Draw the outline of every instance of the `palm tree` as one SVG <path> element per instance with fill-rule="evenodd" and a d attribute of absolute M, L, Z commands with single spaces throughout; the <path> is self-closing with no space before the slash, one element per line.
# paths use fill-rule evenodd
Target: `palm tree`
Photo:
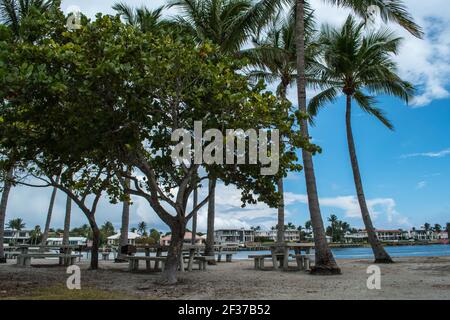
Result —
<path fill-rule="evenodd" d="M 314 235 L 315 247 L 315 266 L 312 268 L 311 273 L 334 274 L 339 274 L 340 270 L 337 265 L 330 249 L 327 243 L 322 219 L 316 182 L 314 167 L 311 153 L 303 149 L 302 154 L 308 199 L 308 203 Z M 297 77 L 297 90 L 299 110 L 302 114 L 307 115 L 306 88 L 306 68 L 305 35 L 305 28 L 304 19 L 296 19 Z M 420 27 L 414 23 L 401 0 L 380 0 L 375 2 L 379 6 L 383 20 L 397 22 L 414 35 L 418 37 L 423 36 Z M 373 0 L 327 0 L 327 2 L 336 6 L 346 7 L 351 9 L 360 16 L 367 18 L 367 8 L 375 3 Z M 280 0 L 278 4 L 282 5 L 287 3 L 295 7 L 296 17 L 305 17 L 305 0 Z M 310 140 L 307 118 L 300 119 L 301 133 L 304 139 Z"/>
<path fill-rule="evenodd" d="M 6 213 L 7 206 L 9 195 L 12 185 L 12 181 L 14 174 L 14 170 L 12 166 L 7 172 L 4 182 L 0 204 L 0 263 L 6 263 L 6 259 L 4 253 L 4 232 Z"/>
<path fill-rule="evenodd" d="M 31 231 L 30 236 L 31 244 L 37 244 L 42 235 L 41 228 L 39 225 L 36 225 L 34 229 Z"/>
<path fill-rule="evenodd" d="M 332 238 L 334 242 L 335 240 L 335 236 L 336 226 L 338 222 L 338 219 L 336 215 L 333 214 L 331 214 L 327 221 L 331 223 L 331 236 Z"/>
<path fill-rule="evenodd" d="M 7 224 L 7 227 L 13 231 L 13 235 L 14 233 L 14 231 L 21 231 L 26 225 L 21 218 L 11 219 Z M 16 239 L 13 241 L 15 242 L 18 240 Z M 17 238 L 16 236 L 15 238 Z"/>
<path fill-rule="evenodd" d="M 413 91 L 413 86 L 399 77 L 396 73 L 396 66 L 392 59 L 392 54 L 397 54 L 401 39 L 387 30 L 372 32 L 366 36 L 363 35 L 364 23 L 357 23 L 353 17 L 349 16 L 343 27 L 337 30 L 327 26 L 323 27 L 320 40 L 322 46 L 323 58 L 316 63 L 316 73 L 318 77 L 316 84 L 324 90 L 312 99 L 309 104 L 308 111 L 311 116 L 317 115 L 319 109 L 330 102 L 334 102 L 341 91 L 346 95 L 346 122 L 348 146 L 358 201 L 365 226 L 368 233 L 368 238 L 375 256 L 375 261 L 381 263 L 388 263 L 393 261 L 382 246 L 381 242 L 377 239 L 365 198 L 352 129 L 351 117 L 352 109 L 352 101 L 355 100 L 362 110 L 375 117 L 390 130 L 394 128 L 385 116 L 383 111 L 375 106 L 376 102 L 373 96 L 367 94 L 386 94 L 401 98 L 407 102 Z"/>
<path fill-rule="evenodd" d="M 70 197 L 68 195 L 66 198 L 66 206 L 64 223 L 63 240 L 63 245 L 69 245 L 70 229 L 71 213 L 72 205 L 72 201 Z"/>
<path fill-rule="evenodd" d="M 296 58 L 295 35 L 295 12 L 290 14 L 282 20 L 280 11 L 270 22 L 267 27 L 260 28 L 257 33 L 253 41 L 255 47 L 241 53 L 251 60 L 251 69 L 248 75 L 252 78 L 261 79 L 268 83 L 279 81 L 277 88 L 277 95 L 283 101 L 287 101 L 287 91 L 289 86 L 295 83 L 296 77 Z M 284 241 L 284 219 L 285 215 L 284 196 L 284 188 L 283 177 L 280 177 L 277 182 L 277 188 L 280 198 L 278 209 L 277 238 L 277 243 L 282 244 Z M 307 38 L 309 40 L 315 32 L 312 11 L 305 17 L 305 22 Z M 309 49 L 314 49 L 314 46 L 307 40 Z M 261 39 L 261 33 L 265 33 L 264 38 Z M 311 50 L 307 57 L 313 56 Z"/>
<path fill-rule="evenodd" d="M 214 231 L 215 209 L 215 202 L 216 178 L 210 178 L 209 181 L 208 193 L 209 193 L 208 209 L 207 220 L 207 236 L 205 246 L 205 256 L 215 256 L 214 249 Z"/>
<path fill-rule="evenodd" d="M 442 228 L 443 227 L 439 224 L 435 224 L 433 230 L 438 233 L 441 232 Z"/>
<path fill-rule="evenodd" d="M 50 227 L 53 210 L 57 192 L 58 188 L 54 187 L 52 191 L 48 210 L 47 215 L 46 221 L 43 234 L 42 233 L 41 244 L 41 250 L 43 250 L 47 240 Z M 58 175 L 56 182 L 58 185 L 59 181 L 59 177 Z"/>
<path fill-rule="evenodd" d="M 147 226 L 146 222 L 142 221 L 143 222 L 139 222 L 138 225 L 137 230 L 140 235 L 145 236 L 146 236 L 147 232 L 146 233 Z"/>
<path fill-rule="evenodd" d="M 137 232 L 137 228 L 133 227 L 130 229 L 131 234 L 132 233 L 136 233 Z"/>
<path fill-rule="evenodd" d="M 187 33 L 192 35 L 199 43 L 209 41 L 218 46 L 221 52 L 228 53 L 237 53 L 256 29 L 263 24 L 268 21 L 272 13 L 271 9 L 278 0 L 261 0 L 256 3 L 251 0 L 169 0 L 169 6 L 178 8 L 182 13 L 174 19 Z"/>
<path fill-rule="evenodd" d="M 424 229 L 427 233 L 429 231 L 431 227 L 430 223 L 425 223 L 424 225 Z"/>
<path fill-rule="evenodd" d="M 22 20 L 31 14 L 33 10 L 37 10 L 43 12 L 51 9 L 60 6 L 60 0 L 0 0 L 0 22 L 6 26 L 10 27 L 16 37 L 20 37 L 20 27 Z"/>

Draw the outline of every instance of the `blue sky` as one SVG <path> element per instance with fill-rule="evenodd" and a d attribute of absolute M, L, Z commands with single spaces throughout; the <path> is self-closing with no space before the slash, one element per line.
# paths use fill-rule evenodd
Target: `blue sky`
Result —
<path fill-rule="evenodd" d="M 389 131 L 362 111 L 355 109 L 353 119 L 354 132 L 366 196 L 377 228 L 404 228 L 421 225 L 425 222 L 444 224 L 450 220 L 450 5 L 447 0 L 411 0 L 406 2 L 412 14 L 425 29 L 426 35 L 424 40 L 415 39 L 397 27 L 391 27 L 406 39 L 398 57 L 399 71 L 404 78 L 414 83 L 419 89 L 418 95 L 410 106 L 390 97 L 379 97 L 379 106 L 384 108 L 395 126 L 395 131 Z M 356 227 L 363 227 L 356 199 L 345 137 L 344 101 L 340 98 L 337 103 L 322 110 L 311 133 L 315 142 L 322 147 L 323 153 L 314 158 L 319 192 L 324 217 L 334 214 Z M 218 184 L 218 190 L 216 227 L 248 227 L 252 225 L 260 225 L 266 228 L 276 223 L 276 211 L 261 204 L 244 209 L 240 209 L 239 190 Z M 21 216 L 29 227 L 44 224 L 51 190 L 45 190 L 17 187 L 12 191 L 6 220 Z M 309 218 L 306 203 L 304 178 L 302 173 L 289 175 L 286 182 L 287 221 L 302 225 Z M 153 211 L 143 199 L 135 198 L 131 216 L 131 225 L 143 220 L 151 227 L 167 230 L 166 226 L 157 218 Z M 63 0 L 63 10 L 75 5 L 91 17 L 97 12 L 112 13 L 110 8 L 114 1 Z M 320 21 L 338 24 L 345 20 L 348 12 L 324 6 L 324 1 L 312 0 L 312 4 Z M 105 199 L 100 205 L 97 217 L 99 224 L 109 219 L 118 228 L 120 224 L 121 205 L 111 206 Z M 63 222 L 65 199 L 63 193 L 58 193 L 52 227 L 61 227 Z M 133 6 L 143 4 L 153 8 L 165 3 L 163 0 L 125 1 Z M 72 222 L 74 226 L 87 222 L 80 211 L 74 207 Z M 200 230 L 206 230 L 206 208 L 200 211 L 199 222 Z M 291 90 L 289 95 L 295 104 L 295 91 Z"/>

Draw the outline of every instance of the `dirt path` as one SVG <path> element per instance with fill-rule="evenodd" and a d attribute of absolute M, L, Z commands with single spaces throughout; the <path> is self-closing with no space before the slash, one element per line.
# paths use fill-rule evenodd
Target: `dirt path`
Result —
<path fill-rule="evenodd" d="M 48 261 L 37 261 L 35 268 L 17 268 L 11 260 L 7 265 L 0 265 L 0 299 L 33 298 L 73 298 L 79 295 L 86 299 L 92 298 L 113 299 L 135 298 L 142 299 L 450 299 L 450 257 L 439 257 L 419 258 L 415 257 L 396 259 L 397 263 L 390 265 L 381 265 L 381 290 L 367 290 L 367 268 L 371 263 L 365 260 L 339 260 L 343 273 L 339 276 L 312 276 L 305 273 L 293 271 L 285 272 L 269 270 L 265 271 L 254 271 L 252 261 L 239 261 L 231 263 L 221 263 L 216 266 L 210 266 L 206 272 L 196 271 L 179 274 L 179 284 L 172 286 L 159 285 L 160 273 L 128 273 L 126 264 L 115 264 L 111 262 L 101 262 L 101 270 L 95 271 L 87 270 L 88 262 L 80 262 L 82 291 L 76 292 L 67 290 L 65 286 L 68 275 L 63 267 L 48 265 Z"/>

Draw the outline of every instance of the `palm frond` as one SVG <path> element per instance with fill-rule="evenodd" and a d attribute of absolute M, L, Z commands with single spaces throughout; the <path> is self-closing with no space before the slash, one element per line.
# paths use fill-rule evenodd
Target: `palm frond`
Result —
<path fill-rule="evenodd" d="M 374 97 L 365 95 L 364 93 L 360 91 L 356 91 L 353 97 L 358 104 L 361 108 L 363 110 L 369 114 L 374 116 L 384 125 L 390 130 L 394 130 L 394 127 L 390 120 L 385 116 L 385 112 L 381 109 L 374 106 L 376 102 L 375 98 Z"/>

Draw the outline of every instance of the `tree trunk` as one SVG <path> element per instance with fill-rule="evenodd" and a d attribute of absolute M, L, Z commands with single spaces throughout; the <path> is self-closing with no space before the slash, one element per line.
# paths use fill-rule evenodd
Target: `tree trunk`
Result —
<path fill-rule="evenodd" d="M 373 251 L 376 263 L 393 263 L 392 259 L 383 247 L 381 243 L 378 239 L 375 232 L 367 205 L 364 192 L 357 158 L 355 145 L 352 131 L 351 116 L 351 96 L 347 94 L 346 117 L 346 124 L 348 145 L 352 168 L 357 195 L 363 221 L 368 235 L 368 239 Z"/>
<path fill-rule="evenodd" d="M 121 261 L 122 253 L 122 247 L 128 245 L 128 238 L 129 222 L 130 208 L 130 204 L 129 199 L 124 201 L 123 202 L 122 219 L 120 235 L 119 244 L 119 252 L 117 257 L 117 261 Z M 125 181 L 126 186 L 129 187 L 130 183 L 130 179 L 128 177 Z M 127 196 L 130 197 L 129 193 Z"/>
<path fill-rule="evenodd" d="M 68 196 L 67 195 L 66 204 L 66 208 L 64 224 L 63 241 L 63 245 L 69 245 L 70 229 L 71 212 L 72 202 L 71 198 Z"/>
<path fill-rule="evenodd" d="M 315 247 L 315 265 L 311 270 L 311 274 L 341 274 L 340 270 L 327 243 L 320 208 L 312 157 L 311 153 L 302 148 L 302 154 L 305 176 L 308 199 L 308 203 L 314 235 Z M 297 74 L 297 89 L 299 109 L 303 114 L 307 114 L 306 101 L 306 87 L 305 64 L 305 48 L 304 7 L 304 0 L 296 0 L 297 17 L 296 22 Z M 307 119 L 300 120 L 301 132 L 304 139 L 310 139 L 308 129 L 308 124 Z"/>
<path fill-rule="evenodd" d="M 214 245 L 215 241 L 214 232 L 215 208 L 215 192 L 217 179 L 213 178 L 209 178 L 209 196 L 208 205 L 207 228 L 207 234 L 205 250 L 205 256 L 215 256 Z M 216 264 L 215 263 L 210 264 Z"/>
<path fill-rule="evenodd" d="M 284 228 L 285 222 L 285 212 L 284 197 L 284 193 L 283 178 L 281 178 L 277 180 L 278 192 L 281 198 L 278 208 L 278 214 L 277 235 L 277 241 L 278 245 L 282 245 L 285 241 L 284 236 L 285 232 Z"/>
<path fill-rule="evenodd" d="M 93 233 L 93 237 L 92 242 L 93 240 L 91 251 L 91 256 L 90 269 L 93 270 L 97 270 L 98 268 L 99 244 L 100 246 L 100 231 L 94 218 L 90 217 L 89 218 L 89 223 Z"/>
<path fill-rule="evenodd" d="M 186 225 L 183 221 L 178 220 L 170 227 L 171 231 L 171 240 L 164 269 L 163 275 L 163 279 L 165 283 L 170 284 L 175 284 L 177 281 L 177 272 L 181 257 Z"/>
<path fill-rule="evenodd" d="M 6 263 L 6 259 L 4 253 L 4 234 L 5 222 L 6 212 L 9 194 L 12 186 L 11 180 L 13 179 L 14 170 L 12 167 L 7 173 L 7 175 L 4 184 L 0 205 L 0 263 Z"/>
<path fill-rule="evenodd" d="M 49 231 L 51 222 L 54 205 L 58 188 L 54 187 L 51 195 L 47 216 L 44 231 L 42 235 L 41 244 L 41 251 L 43 251 L 45 245 L 48 238 Z M 56 182 L 58 185 L 59 181 L 59 177 L 57 177 L 57 180 Z"/>
<path fill-rule="evenodd" d="M 192 217 L 192 237 L 191 241 L 192 245 L 195 245 L 196 243 L 197 223 L 197 216 L 198 212 L 199 211 L 195 210 Z M 193 192 L 193 208 L 196 208 L 198 204 L 198 190 L 196 187 Z"/>

